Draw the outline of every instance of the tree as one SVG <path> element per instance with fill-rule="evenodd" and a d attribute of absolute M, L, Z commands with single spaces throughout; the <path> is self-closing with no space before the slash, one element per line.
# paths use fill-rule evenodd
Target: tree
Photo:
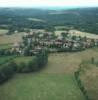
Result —
<path fill-rule="evenodd" d="M 91 59 L 91 63 L 94 64 L 95 62 L 95 58 L 93 56 Z"/>
<path fill-rule="evenodd" d="M 63 40 L 65 40 L 68 34 L 69 33 L 62 32 L 61 35 L 63 38 Z"/>

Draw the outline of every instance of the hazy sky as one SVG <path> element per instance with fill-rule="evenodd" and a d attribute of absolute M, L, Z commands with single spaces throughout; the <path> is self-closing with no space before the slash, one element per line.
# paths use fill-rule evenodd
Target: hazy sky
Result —
<path fill-rule="evenodd" d="M 98 0 L 0 0 L 0 7 L 45 7 L 50 6 L 48 7 L 52 6 L 56 6 L 54 7 L 58 6 L 73 7 L 77 6 L 80 7 L 84 7 L 88 6 L 86 7 L 91 6 L 98 6 Z"/>

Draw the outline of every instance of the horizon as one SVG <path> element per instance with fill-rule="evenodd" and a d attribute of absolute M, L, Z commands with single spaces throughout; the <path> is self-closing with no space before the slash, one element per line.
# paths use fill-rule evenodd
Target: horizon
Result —
<path fill-rule="evenodd" d="M 7 7 L 13 8 L 12 7 L 16 8 L 14 7 L 19 8 L 58 8 L 56 7 L 63 8 L 83 8 L 87 7 L 85 8 L 90 7 L 98 7 L 98 0 L 94 1 L 95 0 L 85 0 L 87 1 L 83 0 L 24 0 L 26 1 L 22 0 L 2 0 L 4 1 L 0 1 L 0 7 L 4 7 L 2 8 Z"/>
<path fill-rule="evenodd" d="M 78 9 L 83 9 L 86 8 L 84 9 L 91 8 L 98 8 L 97 6 L 92 7 L 94 6 L 88 7 L 78 7 L 80 6 L 72 7 L 64 7 L 60 6 L 62 7 L 58 6 L 60 7 L 0 7 L 2 9 L 8 9 L 6 8 L 11 9 L 34 9 L 47 10 L 65 10 Z"/>

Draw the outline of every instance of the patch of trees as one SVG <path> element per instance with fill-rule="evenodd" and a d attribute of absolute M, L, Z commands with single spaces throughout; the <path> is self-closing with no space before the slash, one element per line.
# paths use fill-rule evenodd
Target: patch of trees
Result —
<path fill-rule="evenodd" d="M 0 49 L 0 56 L 9 56 L 14 55 L 9 51 L 11 50 L 5 49 Z"/>
<path fill-rule="evenodd" d="M 46 50 L 42 50 L 42 52 L 33 58 L 32 59 L 32 60 L 27 63 L 23 62 L 19 63 L 21 64 L 17 64 L 13 61 L 9 61 L 9 63 L 7 60 L 7 64 L 5 61 L 6 64 L 4 64 L 4 63 L 0 65 L 0 84 L 3 83 L 9 79 L 14 76 L 15 73 L 24 73 L 35 72 L 41 70 L 43 68 L 44 68 L 48 61 L 48 54 Z"/>
<path fill-rule="evenodd" d="M 38 54 L 36 54 L 38 55 L 33 58 L 32 59 L 32 60 L 27 63 L 23 62 L 22 62 L 18 65 L 17 66 L 17 72 L 22 73 L 26 73 L 38 71 L 45 67 L 45 66 L 48 62 L 48 54 L 46 50 L 42 50 L 42 52 Z"/>
<path fill-rule="evenodd" d="M 13 76 L 15 74 L 17 67 L 15 63 L 14 62 L 10 62 L 10 63 L 2 65 L 1 67 L 0 65 L 0 84 L 3 83 Z"/>

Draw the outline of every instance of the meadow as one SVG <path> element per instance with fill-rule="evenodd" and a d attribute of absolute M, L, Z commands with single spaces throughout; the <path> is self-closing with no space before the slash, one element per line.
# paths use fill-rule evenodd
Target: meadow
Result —
<path fill-rule="evenodd" d="M 8 61 L 12 58 L 15 56 L 5 56 L 7 57 L 4 56 L 0 56 L 0 65 Z"/>
<path fill-rule="evenodd" d="M 47 22 L 45 20 L 36 18 L 26 18 L 30 21 L 41 22 Z"/>
<path fill-rule="evenodd" d="M 97 100 L 98 98 L 98 64 L 87 63 L 87 61 L 83 64 L 82 69 L 80 76 L 81 79 L 83 84 L 84 84 L 85 88 L 87 92 L 87 94 L 91 100 Z M 97 57 L 95 59 L 98 63 L 98 57 Z M 88 63 L 90 61 L 89 59 Z"/>
<path fill-rule="evenodd" d="M 98 57 L 97 50 L 95 49 L 90 49 L 85 51 L 74 53 L 58 53 L 50 54 L 48 59 L 49 61 L 47 65 L 47 67 L 40 71 L 35 73 L 25 74 L 17 74 L 15 77 L 4 84 L 0 86 L 0 100 L 36 100 L 72 100 L 85 100 L 85 99 L 77 84 L 77 83 L 74 77 L 74 72 L 78 69 L 79 65 L 84 58 L 85 60 L 91 58 L 92 56 L 94 57 Z M 20 60 L 24 58 L 19 58 Z M 17 57 L 16 60 L 17 61 L 18 61 Z"/>
<path fill-rule="evenodd" d="M 84 32 L 78 30 L 72 29 L 70 29 L 69 34 L 69 36 L 77 36 L 86 37 L 94 39 L 98 39 L 98 35 L 92 33 Z M 61 35 L 62 32 L 66 32 L 65 33 L 67 32 L 66 29 L 67 28 L 69 27 L 64 26 L 66 27 L 62 26 L 56 26 L 55 29 L 56 29 L 55 33 L 57 36 Z"/>
<path fill-rule="evenodd" d="M 0 35 L 4 35 L 9 31 L 7 29 L 0 29 Z"/>
<path fill-rule="evenodd" d="M 79 89 L 75 80 L 74 77 L 68 75 L 68 76 L 64 74 L 42 74 L 36 73 L 34 74 L 23 74 L 18 75 L 13 79 L 8 82 L 4 85 L 3 84 L 1 88 L 0 86 L 0 100 L 28 100 L 26 99 L 31 100 L 67 100 L 65 99 L 70 100 L 85 100 L 80 90 Z M 10 88 L 10 93 L 9 91 Z"/>
<path fill-rule="evenodd" d="M 21 32 L 19 33 L 10 35 L 6 35 L 0 36 L 0 44 L 12 44 L 16 42 L 21 42 L 22 41 L 22 37 L 24 33 L 25 32 Z"/>
<path fill-rule="evenodd" d="M 17 57 L 14 59 L 14 63 L 15 61 L 18 65 L 19 64 L 22 62 L 27 63 L 33 59 L 33 57 L 31 56 L 23 57 L 25 56 L 19 56 L 21 57 Z"/>
<path fill-rule="evenodd" d="M 12 47 L 12 43 L 8 43 L 10 44 L 0 44 L 0 49 L 8 49 Z"/>

